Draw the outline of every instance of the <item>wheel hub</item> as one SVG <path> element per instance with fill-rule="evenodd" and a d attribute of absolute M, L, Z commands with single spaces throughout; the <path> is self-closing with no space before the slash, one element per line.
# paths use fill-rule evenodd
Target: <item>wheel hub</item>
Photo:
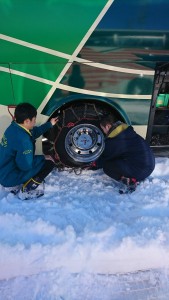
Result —
<path fill-rule="evenodd" d="M 104 149 L 104 136 L 101 130 L 97 127 L 93 125 L 89 124 L 81 124 L 72 128 L 67 134 L 65 140 L 65 147 L 66 151 L 71 158 L 78 162 L 90 162 L 95 160 L 100 156 Z"/>

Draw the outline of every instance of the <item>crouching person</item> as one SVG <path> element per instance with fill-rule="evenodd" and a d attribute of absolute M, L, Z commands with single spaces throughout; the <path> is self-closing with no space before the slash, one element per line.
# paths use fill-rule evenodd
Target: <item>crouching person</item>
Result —
<path fill-rule="evenodd" d="M 154 155 L 146 141 L 133 130 L 133 127 L 119 121 L 115 123 L 113 116 L 109 115 L 103 117 L 100 123 L 102 129 L 106 136 L 105 141 L 105 148 L 102 154 L 96 162 L 97 168 L 103 168 L 103 170 L 108 176 L 117 181 L 122 183 L 123 188 L 119 190 L 120 193 L 124 193 L 133 192 L 136 187 L 138 182 L 142 181 L 150 175 L 153 171 L 155 167 L 155 160 Z"/>
<path fill-rule="evenodd" d="M 28 103 L 22 103 L 16 107 L 14 115 L 15 119 L 6 130 L 1 141 L 0 146 L 0 184 L 5 187 L 9 188 L 8 190 L 16 194 L 18 193 L 19 198 L 23 199 L 27 199 L 39 197 L 44 194 L 44 190 L 45 189 L 41 188 L 45 177 L 52 171 L 55 165 L 53 161 L 49 160 L 46 160 L 44 155 L 35 155 L 35 140 L 57 123 L 57 118 L 52 118 L 51 120 L 38 127 L 35 127 L 36 121 L 37 111 L 35 107 Z"/>

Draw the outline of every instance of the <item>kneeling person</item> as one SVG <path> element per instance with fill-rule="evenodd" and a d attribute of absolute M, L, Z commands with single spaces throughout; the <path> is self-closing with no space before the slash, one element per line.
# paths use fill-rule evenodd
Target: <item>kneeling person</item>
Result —
<path fill-rule="evenodd" d="M 46 132 L 53 126 L 58 122 L 57 118 L 52 118 L 51 120 L 38 127 L 35 126 L 36 122 L 37 111 L 35 107 L 28 103 L 24 103 L 17 105 L 14 115 L 15 119 L 6 130 L 1 141 L 0 146 L 0 184 L 5 187 L 11 187 L 8 189 L 15 193 L 19 192 L 18 196 L 22 199 L 27 199 L 35 197 L 39 197 L 44 194 L 43 189 L 38 189 L 40 185 L 44 180 L 44 179 L 53 169 L 55 165 L 53 161 L 49 160 L 46 160 L 44 155 L 35 155 L 35 143 L 36 139 Z M 32 193 L 36 188 L 37 192 L 36 193 Z"/>
<path fill-rule="evenodd" d="M 133 127 L 119 121 L 115 123 L 113 116 L 109 115 L 103 117 L 100 123 L 101 128 L 106 135 L 105 142 L 105 148 L 102 154 L 96 162 L 97 168 L 102 168 L 105 173 L 112 178 L 123 183 L 127 186 L 126 192 L 130 192 L 134 191 L 138 182 L 142 181 L 150 175 L 153 171 L 155 167 L 155 160 L 154 155 L 151 149 L 145 140 L 133 130 Z"/>

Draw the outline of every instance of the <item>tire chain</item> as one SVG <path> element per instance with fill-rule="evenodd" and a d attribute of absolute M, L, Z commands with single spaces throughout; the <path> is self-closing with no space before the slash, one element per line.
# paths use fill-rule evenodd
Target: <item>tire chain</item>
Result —
<path fill-rule="evenodd" d="M 90 164 L 86 164 L 81 166 L 82 167 L 69 167 L 67 166 L 63 163 L 61 161 L 58 154 L 54 148 L 54 144 L 53 146 L 53 150 L 54 150 L 56 157 L 57 155 L 57 160 L 55 161 L 56 167 L 57 168 L 59 172 L 64 171 L 68 168 L 70 173 L 73 172 L 77 175 L 81 175 L 82 171 L 86 169 L 86 170 L 90 168 Z M 61 131 L 64 127 L 68 127 L 65 124 L 65 111 L 67 110 L 71 110 L 71 111 L 76 118 L 78 123 L 81 119 L 86 119 L 87 111 L 87 104 L 85 103 L 83 116 L 80 120 L 78 117 L 72 106 L 71 106 L 65 110 L 63 110 L 62 126 L 61 127 L 56 124 L 57 125 L 59 134 L 58 133 L 58 137 Z M 96 104 L 90 104 L 90 106 L 93 106 L 95 112 L 98 119 L 100 119 L 100 117 L 95 105 Z"/>

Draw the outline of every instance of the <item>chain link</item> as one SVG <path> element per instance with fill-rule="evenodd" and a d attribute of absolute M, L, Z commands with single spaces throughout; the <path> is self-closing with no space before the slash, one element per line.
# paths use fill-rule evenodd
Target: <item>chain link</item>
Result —
<path fill-rule="evenodd" d="M 82 171 L 89 168 L 89 165 L 84 165 L 80 167 L 71 167 L 67 166 L 60 160 L 59 156 L 54 147 L 55 144 L 57 140 L 56 138 L 55 143 L 53 143 L 53 149 L 55 153 L 55 156 L 57 156 L 57 161 L 55 161 L 55 163 L 56 167 L 59 172 L 64 171 L 68 168 L 70 173 L 74 172 L 77 175 L 81 175 Z M 57 125 L 59 131 L 58 136 L 63 128 L 64 127 L 66 127 L 65 122 L 65 115 L 66 117 L 65 111 L 68 110 L 66 111 L 70 110 L 73 114 L 77 120 L 78 123 L 80 120 L 73 108 L 72 106 L 63 111 L 62 123 L 61 127 Z M 83 115 L 83 118 L 86 118 L 88 106 L 87 103 L 85 103 Z M 99 118 L 99 113 L 96 108 L 95 104 L 92 104 L 93 107 L 97 117 Z"/>

